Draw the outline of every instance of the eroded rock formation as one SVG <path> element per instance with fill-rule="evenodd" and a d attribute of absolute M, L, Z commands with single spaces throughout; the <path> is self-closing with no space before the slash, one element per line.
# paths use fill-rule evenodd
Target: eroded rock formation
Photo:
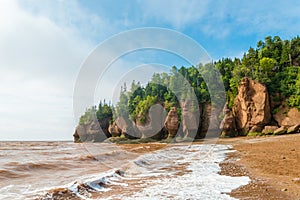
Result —
<path fill-rule="evenodd" d="M 249 132 L 261 132 L 266 124 L 267 126 L 271 121 L 271 114 L 269 100 L 269 96 L 267 90 L 265 86 L 259 83 L 248 78 L 243 78 L 238 88 L 238 94 L 234 101 L 233 111 L 233 115 L 236 120 L 236 124 L 237 128 L 241 135 L 245 135 Z"/>
<path fill-rule="evenodd" d="M 235 118 L 229 108 L 225 108 L 223 113 L 224 115 L 224 117 L 220 125 L 220 129 L 222 130 L 221 135 L 221 137 L 233 137 L 238 135 L 238 133 L 236 127 L 236 123 Z"/>
<path fill-rule="evenodd" d="M 115 120 L 109 127 L 108 129 L 109 133 L 113 136 L 111 137 L 116 137 L 121 136 L 122 132 L 122 129 L 118 127 L 117 123 L 116 122 Z"/>
<path fill-rule="evenodd" d="M 178 114 L 177 113 L 176 107 L 172 107 L 167 116 L 164 124 L 165 127 L 168 132 L 168 139 L 174 138 L 178 130 L 179 126 Z"/>
<path fill-rule="evenodd" d="M 248 78 L 243 78 L 238 88 L 238 95 L 236 96 L 232 110 L 227 107 L 223 112 L 224 117 L 221 123 L 219 121 L 219 111 L 209 103 L 202 103 L 197 106 L 198 102 L 193 102 L 188 100 L 180 102 L 182 121 L 182 126 L 180 126 L 179 118 L 176 107 L 172 107 L 165 119 L 164 107 L 158 104 L 151 107 L 144 123 L 140 123 L 137 117 L 136 123 L 126 118 L 119 117 L 109 126 L 110 118 L 100 121 L 93 121 L 88 124 L 78 125 L 73 135 L 75 142 L 100 142 L 111 136 L 115 137 L 122 136 L 129 139 L 150 138 L 157 140 L 165 139 L 167 134 L 168 139 L 174 138 L 177 134 L 186 138 L 203 138 L 210 135 L 207 133 L 222 130 L 221 136 L 230 137 L 240 135 L 246 135 L 250 132 L 261 132 L 264 134 L 275 134 L 296 133 L 300 132 L 300 111 L 296 108 L 290 108 L 285 103 L 272 100 L 272 110 L 277 109 L 276 114 L 271 114 L 271 109 L 269 95 L 267 89 L 264 85 L 252 80 Z"/>
<path fill-rule="evenodd" d="M 181 102 L 182 114 L 182 126 L 185 138 L 189 137 L 190 138 L 195 138 L 198 130 L 199 124 L 199 108 L 200 107 L 196 106 L 197 102 L 189 101 L 183 101 L 185 102 Z"/>
<path fill-rule="evenodd" d="M 148 113 L 146 117 L 145 123 L 141 123 L 140 120 L 136 120 L 136 126 L 141 135 L 141 138 L 148 138 L 161 139 L 161 130 L 163 129 L 165 120 L 165 112 L 163 106 L 159 104 L 156 104 L 151 106 Z"/>
<path fill-rule="evenodd" d="M 299 133 L 300 131 L 300 123 L 298 124 L 297 124 L 288 128 L 287 133 Z"/>
<path fill-rule="evenodd" d="M 279 126 L 281 126 L 288 127 L 293 126 L 297 124 L 300 124 L 300 111 L 296 108 L 290 108 L 286 105 L 284 104 L 279 107 L 279 112 L 273 115 L 275 120 L 278 122 Z"/>
<path fill-rule="evenodd" d="M 280 127 L 276 126 L 265 126 L 262 132 L 264 134 L 268 135 L 269 134 L 273 134 L 275 130 L 276 130 Z"/>
<path fill-rule="evenodd" d="M 107 124 L 103 122 L 101 123 L 95 120 L 93 122 L 92 120 L 89 124 L 79 125 L 77 126 L 74 134 L 73 135 L 75 141 L 78 142 L 101 142 L 105 140 L 107 138 L 111 136 L 108 132 L 108 126 Z M 106 125 L 103 127 L 101 127 L 101 125 Z"/>

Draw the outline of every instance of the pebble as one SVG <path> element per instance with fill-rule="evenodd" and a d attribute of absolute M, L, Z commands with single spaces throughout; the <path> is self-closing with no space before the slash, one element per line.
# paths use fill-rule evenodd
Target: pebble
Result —
<path fill-rule="evenodd" d="M 284 188 L 280 191 L 288 191 L 286 190 L 288 189 Z"/>

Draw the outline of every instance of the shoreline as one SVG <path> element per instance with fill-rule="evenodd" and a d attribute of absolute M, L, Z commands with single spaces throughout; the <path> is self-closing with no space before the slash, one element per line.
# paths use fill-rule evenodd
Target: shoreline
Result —
<path fill-rule="evenodd" d="M 224 155 L 223 161 L 217 163 L 219 170 L 218 174 L 233 177 L 247 176 L 251 179 L 248 184 L 240 186 L 232 190 L 227 190 L 225 194 L 234 198 L 241 199 L 300 199 L 300 134 L 288 134 L 290 135 L 274 136 L 246 137 L 208 139 L 191 143 L 171 143 L 173 144 L 159 143 L 129 144 L 115 144 L 127 153 L 136 153 L 136 156 L 151 153 L 169 146 L 177 146 L 205 144 L 228 145 L 229 150 L 234 150 Z M 112 186 L 113 190 L 105 194 L 101 194 L 101 198 L 107 195 L 117 194 L 125 188 L 117 186 Z M 172 167 L 167 170 L 174 170 L 185 171 L 184 166 L 179 165 L 180 169 Z M 62 188 L 55 188 L 58 190 L 52 191 L 48 191 L 54 194 L 60 195 Z M 135 187 L 141 185 L 132 180 L 127 183 Z M 126 191 L 127 195 L 133 194 L 134 190 Z M 126 165 L 119 169 L 126 171 Z M 64 189 L 65 195 L 71 195 Z M 184 172 L 176 175 L 181 176 Z M 142 190 L 143 186 L 137 188 Z"/>
<path fill-rule="evenodd" d="M 243 176 L 247 176 L 250 178 L 250 182 L 246 185 L 241 186 L 226 194 L 238 199 L 282 199 L 300 199 L 300 134 L 286 134 L 288 135 L 274 136 L 244 137 L 228 138 L 220 138 L 215 141 L 210 139 L 194 142 L 192 144 L 206 144 L 213 143 L 227 145 L 232 145 L 231 149 L 236 151 L 227 154 L 225 160 L 219 164 L 221 170 L 218 174 L 234 177 Z M 167 144 L 158 144 L 148 143 L 152 150 L 156 150 L 169 145 Z M 120 144 L 124 147 L 128 145 Z M 136 144 L 136 146 L 140 146 L 142 144 Z M 129 144 L 128 147 L 133 146 Z"/>
<path fill-rule="evenodd" d="M 218 174 L 230 176 L 247 176 L 251 179 L 250 183 L 233 190 L 229 194 L 230 196 L 239 199 L 300 199 L 300 134 L 291 134 L 289 135 L 262 137 L 222 139 L 217 143 L 224 144 L 232 144 L 234 152 L 228 154 L 226 159 L 220 163 L 221 170 Z"/>
<path fill-rule="evenodd" d="M 250 178 L 250 182 L 246 185 L 239 187 L 226 194 L 238 199 L 291 199 L 300 199 L 300 134 L 286 134 L 288 135 L 272 136 L 244 137 L 226 138 L 210 138 L 190 143 L 193 144 L 215 144 L 232 145 L 232 150 L 236 151 L 227 154 L 225 160 L 219 164 L 221 170 L 219 174 L 233 177 L 242 176 L 247 176 Z M 170 144 L 166 143 L 141 143 L 139 144 L 116 144 L 124 150 L 131 151 L 140 154 L 149 153 L 166 147 L 170 145 L 183 145 L 188 143 L 174 143 Z"/>

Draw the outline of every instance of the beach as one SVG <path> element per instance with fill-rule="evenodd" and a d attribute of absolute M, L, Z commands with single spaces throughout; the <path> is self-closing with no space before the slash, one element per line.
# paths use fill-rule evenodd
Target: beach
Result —
<path fill-rule="evenodd" d="M 251 183 L 234 190 L 230 193 L 231 196 L 240 199 L 300 199 L 300 134 L 289 134 L 291 135 L 273 136 L 261 137 L 251 138 L 253 137 L 223 139 L 219 140 L 219 143 L 232 144 L 233 148 L 238 151 L 229 154 L 225 162 L 221 163 L 222 168 L 221 173 L 232 176 L 238 176 L 245 175 L 251 178 Z"/>
<path fill-rule="evenodd" d="M 300 158 L 300 133 L 282 136 L 252 137 L 209 139 L 192 143 L 180 143 L 164 144 L 158 143 L 136 144 L 124 144 L 120 145 L 97 143 L 76 144 L 68 142 L 1 142 L 1 192 L 0 199 L 51 199 L 171 199 L 265 199 L 299 199 L 300 183 Z"/>

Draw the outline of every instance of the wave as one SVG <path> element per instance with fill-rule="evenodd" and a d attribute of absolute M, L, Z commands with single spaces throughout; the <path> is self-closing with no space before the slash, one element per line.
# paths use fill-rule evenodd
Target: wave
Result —
<path fill-rule="evenodd" d="M 117 195 L 117 190 L 122 190 L 130 184 L 134 183 L 134 185 L 139 183 L 142 179 L 147 180 L 153 178 L 157 178 L 163 174 L 173 174 L 174 171 L 167 172 L 164 170 L 169 170 L 170 165 L 174 162 L 164 162 L 170 157 L 170 153 L 168 151 L 167 155 L 159 151 L 160 152 L 142 155 L 132 160 L 123 165 L 118 169 L 112 170 L 103 174 L 103 173 L 94 177 L 91 177 L 84 180 L 76 181 L 71 184 L 61 187 L 54 188 L 47 191 L 40 195 L 35 199 L 43 200 L 66 199 L 105 199 L 104 195 L 105 196 L 108 191 Z M 102 154 L 102 158 L 109 159 L 105 156 L 109 156 L 114 155 L 113 158 L 122 155 L 123 152 L 115 151 L 111 152 Z M 82 160 L 98 160 L 97 157 L 89 156 L 84 156 L 79 158 Z M 157 161 L 164 161 L 157 163 Z M 131 186 L 127 189 L 130 190 Z M 161 167 L 167 167 L 164 169 Z"/>
<path fill-rule="evenodd" d="M 11 170 L 0 170 L 0 180 L 4 178 L 23 178 L 29 176 L 28 174 L 24 173 L 20 173 L 14 172 Z"/>
<path fill-rule="evenodd" d="M 143 182 L 144 185 L 151 179 L 158 179 L 162 176 L 180 176 L 176 173 L 179 169 L 183 173 L 188 171 L 178 163 L 180 168 L 173 166 L 174 158 L 181 158 L 182 156 L 178 155 L 183 149 L 179 147 L 173 147 L 170 149 L 165 149 L 156 151 L 149 154 L 143 154 L 132 160 L 130 160 L 124 164 L 117 170 L 113 170 L 103 174 L 83 180 L 73 182 L 73 183 L 63 187 L 58 187 L 50 190 L 36 198 L 41 200 L 66 199 L 102 199 L 113 194 L 118 196 L 118 191 L 124 192 L 124 187 L 128 190 L 132 189 Z M 113 151 L 111 152 L 102 154 L 102 159 L 109 159 L 118 157 L 122 157 L 123 151 Z M 85 160 L 97 159 L 100 157 L 85 156 L 80 159 Z"/>
<path fill-rule="evenodd" d="M 45 194 L 39 195 L 36 199 L 40 200 L 67 199 L 88 199 L 90 198 L 98 192 L 105 192 L 111 190 L 110 187 L 114 185 L 119 185 L 123 186 L 127 185 L 121 182 L 124 177 L 124 172 L 120 170 L 114 170 L 101 175 L 97 177 L 92 177 L 87 179 L 83 181 L 76 181 L 68 186 L 55 188 L 47 191 Z"/>
<path fill-rule="evenodd" d="M 41 163 L 31 162 L 25 163 L 13 162 L 9 162 L 4 165 L 10 169 L 10 171 L 17 172 L 22 172 L 38 170 L 67 170 L 73 165 L 66 163 L 61 162 L 59 163 L 55 162 L 51 163 Z"/>
<path fill-rule="evenodd" d="M 97 161 L 97 160 L 94 156 L 90 155 L 83 155 L 85 156 L 81 156 L 77 159 L 80 161 Z"/>
<path fill-rule="evenodd" d="M 30 189 L 10 190 L 16 195 L 16 191 L 22 191 L 22 197 L 29 197 L 26 199 L 52 200 L 59 199 L 74 199 L 76 200 L 87 199 L 165 199 L 172 196 L 175 199 L 203 199 L 203 197 L 217 199 L 231 199 L 223 193 L 229 192 L 243 184 L 248 183 L 249 179 L 246 177 L 229 177 L 218 175 L 219 163 L 225 159 L 226 153 L 228 153 L 229 146 L 219 145 L 193 145 L 189 147 L 176 145 L 149 153 L 139 155 L 117 150 L 108 151 L 93 156 L 87 155 L 73 157 L 73 171 L 65 176 L 67 178 L 63 181 L 55 182 L 43 186 L 35 185 Z M 21 173 L 26 173 L 26 170 L 38 170 L 42 169 L 51 170 L 55 170 L 59 167 L 67 168 L 70 157 L 62 157 L 60 161 L 61 164 L 49 162 L 45 163 L 39 163 L 31 162 L 25 163 L 11 162 L 7 164 L 15 170 L 2 170 L 3 176 L 16 176 L 15 172 Z M 55 178 L 62 179 L 59 173 L 52 173 L 48 173 Z M 8 191 L 2 190 L 7 193 L 5 197 L 8 197 Z M 22 169 L 18 172 L 16 168 Z M 182 193 L 177 189 L 182 189 Z M 101 162 L 94 163 L 96 160 Z M 0 200 L 1 198 L 1 189 L 0 191 Z M 79 162 L 82 166 L 78 166 Z"/>

